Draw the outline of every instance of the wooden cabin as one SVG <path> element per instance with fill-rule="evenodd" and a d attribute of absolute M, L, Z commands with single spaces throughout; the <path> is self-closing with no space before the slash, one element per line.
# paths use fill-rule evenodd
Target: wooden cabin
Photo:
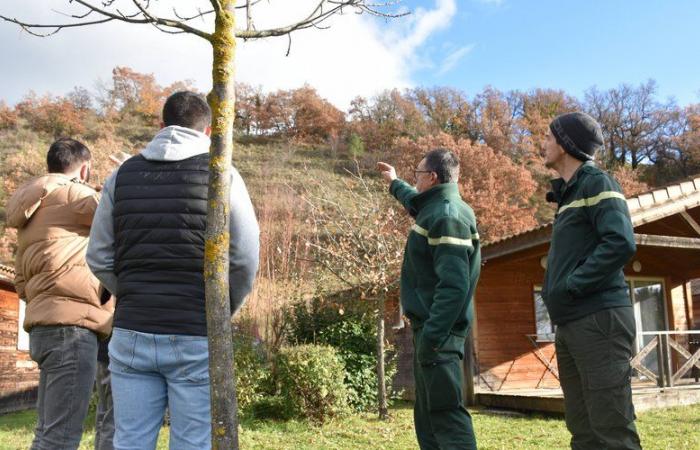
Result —
<path fill-rule="evenodd" d="M 24 308 L 24 303 L 20 301 L 15 290 L 14 283 L 15 271 L 11 268 L 0 264 L 0 413 L 4 413 L 34 407 L 37 399 L 37 389 L 39 378 L 39 372 L 37 364 L 30 359 L 29 352 L 29 337 L 22 327 Z"/>
<path fill-rule="evenodd" d="M 546 264 L 552 225 L 547 225 L 484 246 L 482 255 L 485 262 L 476 295 L 476 323 L 474 328 L 478 391 L 497 391 L 505 389 L 529 389 L 558 386 L 553 338 L 554 331 L 540 295 Z M 641 351 L 655 336 L 643 334 L 658 331 L 685 331 L 694 329 L 694 304 L 690 280 L 700 277 L 700 178 L 693 180 L 636 196 L 627 200 L 634 227 L 637 253 L 624 269 L 637 323 L 637 352 Z M 658 374 L 657 353 L 651 352 L 644 361 L 645 366 Z M 688 337 L 676 336 L 682 344 Z"/>

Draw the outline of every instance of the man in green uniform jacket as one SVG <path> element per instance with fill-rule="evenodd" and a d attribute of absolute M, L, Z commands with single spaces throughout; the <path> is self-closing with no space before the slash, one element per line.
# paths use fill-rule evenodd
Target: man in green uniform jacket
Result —
<path fill-rule="evenodd" d="M 545 164 L 558 172 L 561 178 L 552 181 L 553 191 L 547 196 L 549 200 L 557 203 L 558 210 L 555 218 L 542 295 L 552 321 L 556 326 L 556 351 L 561 385 L 564 395 L 567 426 L 572 435 L 571 449 L 642 449 L 634 422 L 635 416 L 632 402 L 630 361 L 635 337 L 635 319 L 623 271 L 624 266 L 636 251 L 633 228 L 625 198 L 618 183 L 609 175 L 594 165 L 592 156 L 603 144 L 601 128 L 594 119 L 584 113 L 576 112 L 558 116 L 550 125 L 550 132 L 545 142 Z"/>
<path fill-rule="evenodd" d="M 397 178 L 394 168 L 384 163 L 377 164 L 383 176 L 390 184 L 390 193 L 396 197 L 415 219 L 407 241 L 401 275 L 401 304 L 414 332 L 414 362 L 415 396 L 414 420 L 418 442 L 422 450 L 452 450 L 477 449 L 471 419 L 463 403 L 463 374 L 462 363 L 466 339 L 472 320 L 472 299 L 480 271 L 480 249 L 475 217 L 471 208 L 461 199 L 457 184 L 459 173 L 459 159 L 450 151 L 439 149 L 428 153 L 415 170 L 416 188 Z"/>

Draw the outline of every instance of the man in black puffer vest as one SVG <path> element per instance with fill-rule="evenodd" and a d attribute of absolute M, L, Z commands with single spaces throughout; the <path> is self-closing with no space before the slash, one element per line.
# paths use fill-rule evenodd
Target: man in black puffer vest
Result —
<path fill-rule="evenodd" d="M 114 440 L 115 449 L 154 449 L 166 406 L 171 410 L 170 447 L 178 449 L 210 449 L 210 408 L 207 337 L 203 269 L 207 201 L 211 111 L 203 97 L 191 92 L 177 92 L 167 99 L 163 109 L 163 128 L 140 154 L 129 159 L 106 181 L 91 231 L 87 257 L 88 264 L 95 275 L 117 299 L 113 334 L 109 347 L 110 366 L 116 430 Z M 259 229 L 246 187 L 237 171 L 231 167 L 230 290 L 232 314 L 239 310 L 251 289 L 258 263 Z"/>

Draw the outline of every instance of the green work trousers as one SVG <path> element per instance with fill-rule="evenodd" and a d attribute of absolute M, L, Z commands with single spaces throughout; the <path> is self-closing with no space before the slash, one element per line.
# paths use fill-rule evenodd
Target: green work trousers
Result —
<path fill-rule="evenodd" d="M 422 361 L 418 361 L 418 352 L 414 352 L 415 404 L 414 409 L 414 420 L 417 438 L 421 450 L 472 450 L 477 448 L 471 417 L 464 405 L 463 398 L 463 373 L 462 362 L 464 353 L 465 337 L 450 335 L 446 343 L 434 354 Z M 421 330 L 414 330 L 414 348 L 418 348 L 421 337 Z"/>
<path fill-rule="evenodd" d="M 618 307 L 600 311 L 560 326 L 556 329 L 556 352 L 561 386 L 564 394 L 567 427 L 572 435 L 571 448 L 575 450 L 593 450 L 642 449 L 634 422 L 635 416 L 632 400 L 630 360 L 635 338 L 635 321 L 632 307 Z"/>

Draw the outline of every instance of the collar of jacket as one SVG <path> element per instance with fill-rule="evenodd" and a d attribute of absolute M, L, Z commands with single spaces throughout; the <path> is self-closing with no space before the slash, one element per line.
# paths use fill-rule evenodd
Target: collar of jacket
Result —
<path fill-rule="evenodd" d="M 563 178 L 557 178 L 550 181 L 552 188 L 553 200 L 558 203 L 562 200 L 567 190 L 571 188 L 576 185 L 584 167 L 589 166 L 595 166 L 595 163 L 592 161 L 587 161 L 582 164 L 579 167 L 575 172 L 569 182 L 565 182 Z M 549 195 L 548 198 L 549 201 Z"/>
<path fill-rule="evenodd" d="M 417 213 L 428 204 L 434 201 L 449 198 L 460 198 L 459 191 L 457 183 L 449 182 L 451 183 L 444 183 L 436 185 L 414 197 L 411 202 L 411 208 Z"/>
<path fill-rule="evenodd" d="M 76 183 L 85 184 L 77 177 L 69 177 L 68 175 L 61 173 L 55 172 L 51 172 L 46 175 L 50 176 L 65 180 L 66 181 Z"/>

